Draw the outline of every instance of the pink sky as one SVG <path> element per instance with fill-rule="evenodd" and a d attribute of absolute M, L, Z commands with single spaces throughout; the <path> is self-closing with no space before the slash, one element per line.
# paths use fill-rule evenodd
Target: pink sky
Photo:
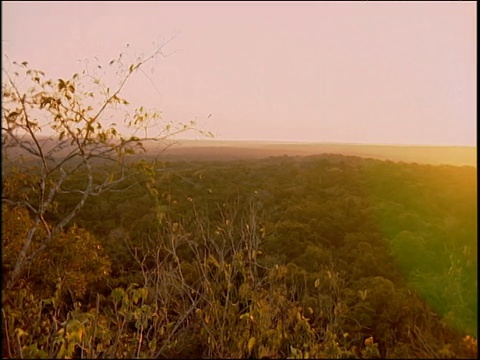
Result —
<path fill-rule="evenodd" d="M 97 57 L 105 64 L 125 49 L 127 42 L 131 52 L 147 53 L 153 49 L 152 42 L 159 44 L 178 32 L 176 39 L 168 45 L 168 51 L 179 50 L 171 56 L 156 60 L 153 74 L 147 70 L 150 80 L 142 74 L 130 84 L 124 96 L 134 103 L 161 109 L 168 120 L 183 121 L 196 118 L 200 126 L 215 133 L 217 139 L 398 144 L 451 145 L 476 145 L 476 2 L 237 2 L 107 2 L 4 2 L 2 6 L 2 53 L 17 61 L 28 60 L 32 67 L 46 71 L 52 78 L 67 77 L 83 69 L 81 59 Z"/>

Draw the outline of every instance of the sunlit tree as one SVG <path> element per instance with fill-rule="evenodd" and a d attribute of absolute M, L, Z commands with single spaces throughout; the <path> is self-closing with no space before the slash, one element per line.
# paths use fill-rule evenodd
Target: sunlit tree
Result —
<path fill-rule="evenodd" d="M 131 62 L 126 62 L 124 54 L 110 61 L 105 68 L 97 64 L 95 72 L 88 68 L 65 79 L 51 79 L 42 71 L 31 68 L 27 62 L 13 62 L 10 69 L 3 68 L 2 99 L 2 201 L 5 212 L 16 206 L 27 208 L 32 219 L 21 244 L 16 245 L 19 249 L 7 281 L 7 288 L 13 287 L 29 263 L 57 236 L 63 232 L 84 206 L 88 198 L 99 195 L 118 186 L 129 176 L 125 170 L 127 156 L 145 150 L 145 143 L 149 141 L 161 142 L 180 132 L 195 128 L 194 123 L 176 124 L 164 122 L 160 112 L 148 110 L 142 106 L 133 109 L 122 94 L 128 82 L 150 61 L 164 55 L 163 48 L 168 42 L 155 48 L 151 55 L 138 58 Z M 75 197 L 74 205 L 66 212 L 55 216 L 55 221 L 50 221 L 56 208 L 58 195 L 69 194 Z M 108 82 L 101 79 L 108 78 L 110 71 L 115 71 L 115 80 Z M 40 241 L 33 241 L 41 231 L 42 235 Z M 114 165 L 98 167 L 97 164 Z"/>

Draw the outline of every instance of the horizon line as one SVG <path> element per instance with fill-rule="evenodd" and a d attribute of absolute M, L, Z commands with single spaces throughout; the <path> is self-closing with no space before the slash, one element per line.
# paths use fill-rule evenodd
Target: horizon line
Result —
<path fill-rule="evenodd" d="M 382 146 L 405 147 L 460 147 L 477 148 L 476 144 L 472 145 L 462 144 L 425 144 L 415 143 L 382 143 L 370 142 L 338 141 L 318 140 L 320 141 L 302 140 L 282 140 L 252 139 L 235 139 L 213 138 L 179 138 L 173 137 L 164 139 L 166 141 L 171 141 L 175 142 L 178 141 L 201 142 L 220 142 L 243 143 L 260 143 L 269 144 L 314 145 L 324 144 L 327 145 L 342 145 L 365 146 Z M 54 133 L 50 135 L 42 134 L 37 138 L 46 139 L 55 137 Z"/>

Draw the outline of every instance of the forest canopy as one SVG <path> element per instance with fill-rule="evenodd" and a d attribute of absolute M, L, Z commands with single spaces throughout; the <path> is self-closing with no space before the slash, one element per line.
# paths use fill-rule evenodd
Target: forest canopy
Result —
<path fill-rule="evenodd" d="M 321 155 L 309 157 L 273 157 L 268 159 L 218 162 L 181 161 L 158 163 L 154 171 L 129 177 L 127 182 L 100 197 L 90 197 L 73 222 L 46 249 L 43 256 L 34 261 L 18 286 L 4 291 L 5 338 L 11 339 L 3 353 L 11 357 L 22 356 L 151 357 L 353 357 L 424 358 L 429 357 L 476 358 L 477 315 L 476 170 L 471 167 L 435 166 L 389 162 L 336 155 Z M 33 217 L 25 207 L 3 204 L 3 276 L 8 276 L 18 247 Z M 80 194 L 60 195 L 56 211 L 48 214 L 48 221 L 54 222 L 74 207 Z M 127 171 L 136 172 L 135 163 Z M 17 337 L 22 347 L 12 341 Z"/>

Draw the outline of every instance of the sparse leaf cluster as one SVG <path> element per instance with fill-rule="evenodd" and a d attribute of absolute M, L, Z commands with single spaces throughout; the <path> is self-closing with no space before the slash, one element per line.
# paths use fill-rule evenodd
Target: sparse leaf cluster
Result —
<path fill-rule="evenodd" d="M 115 122 L 111 121 L 112 115 L 121 116 L 119 107 L 123 107 L 127 114 L 129 102 L 121 97 L 122 91 L 133 74 L 149 61 L 162 53 L 161 46 L 149 57 L 141 58 L 125 73 L 120 72 L 118 85 L 111 88 L 104 85 L 100 79 L 84 72 L 80 76 L 77 72 L 69 79 L 48 79 L 44 72 L 30 68 L 27 62 L 11 64 L 18 69 L 12 72 L 3 70 L 5 80 L 2 84 L 2 168 L 11 175 L 3 180 L 5 188 L 1 203 L 27 208 L 33 219 L 7 283 L 9 288 L 13 287 L 25 269 L 30 265 L 37 253 L 42 252 L 53 239 L 61 234 L 76 216 L 89 197 L 98 195 L 123 182 L 127 176 L 123 169 L 127 156 L 145 151 L 144 144 L 152 141 L 161 142 L 178 133 L 194 128 L 194 124 L 174 126 L 168 124 L 163 126 L 159 133 L 150 133 L 159 129 L 161 117 L 159 112 L 145 110 L 142 106 L 134 110 L 133 120 L 125 121 L 125 130 L 121 131 Z M 75 206 L 52 222 L 48 220 L 54 212 L 58 195 L 66 193 L 78 194 Z M 116 171 L 99 171 L 92 166 L 107 163 L 117 163 Z M 72 178 L 83 177 L 84 181 L 80 186 L 73 188 L 68 184 Z M 32 190 L 18 192 L 27 178 L 23 172 L 32 173 L 26 186 Z M 33 239 L 38 236 L 40 230 L 44 234 L 33 252 Z M 24 163 L 18 168 L 19 160 Z M 28 170 L 33 165 L 34 171 Z"/>

